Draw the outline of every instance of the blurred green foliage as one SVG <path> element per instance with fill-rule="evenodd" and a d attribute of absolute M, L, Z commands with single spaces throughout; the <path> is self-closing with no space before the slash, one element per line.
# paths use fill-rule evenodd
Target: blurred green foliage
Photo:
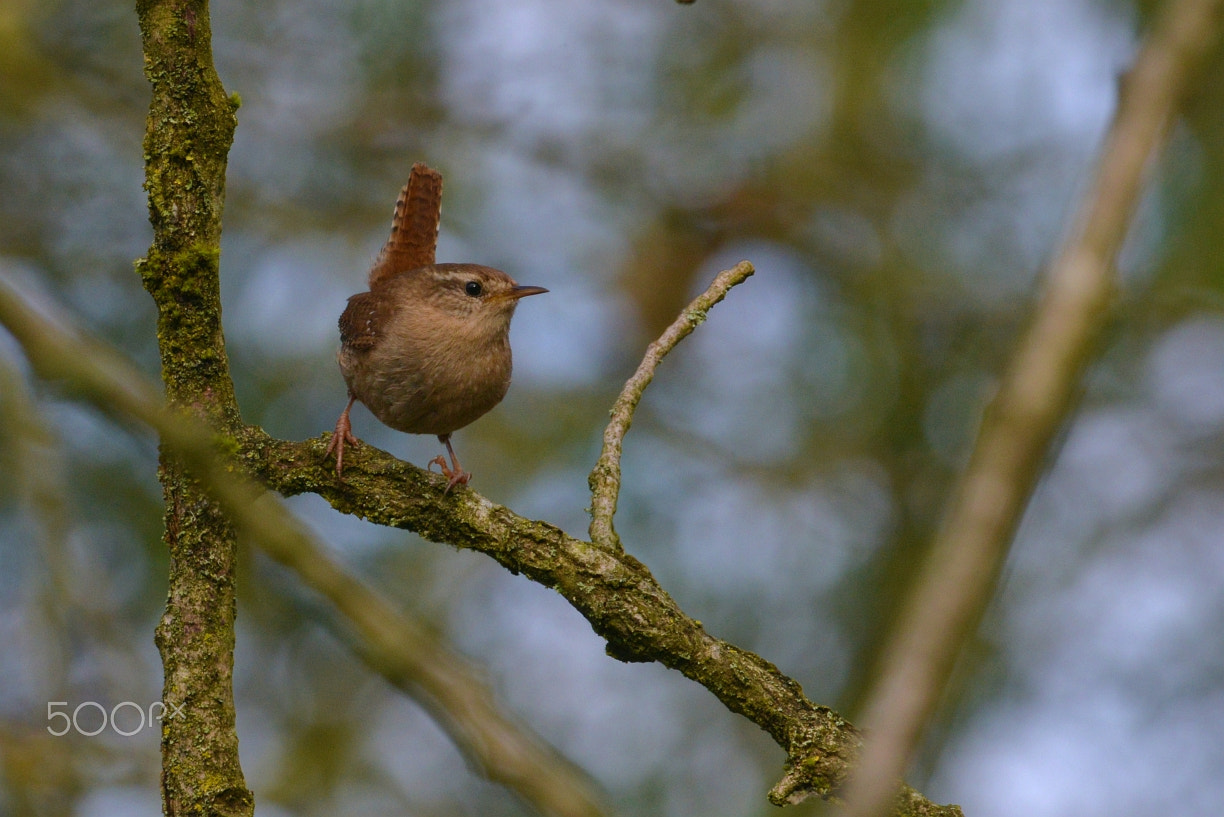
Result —
<path fill-rule="evenodd" d="M 627 546 L 709 630 L 762 654 L 802 682 L 812 699 L 854 711 L 891 612 L 931 533 L 985 401 L 1088 174 L 1121 76 L 1155 4 L 1097 0 L 928 0 L 923 3 L 615 0 L 575 5 L 549 0 L 218 2 L 212 6 L 215 58 L 225 86 L 243 96 L 229 176 L 222 263 L 227 338 L 244 417 L 280 436 L 303 438 L 330 429 L 345 395 L 334 361 L 335 319 L 385 237 L 395 196 L 414 160 L 429 161 L 447 179 L 439 260 L 490 263 L 552 293 L 522 306 L 515 324 L 516 382 L 503 406 L 456 438 L 483 494 L 577 533 L 585 531 L 585 482 L 612 399 L 647 343 L 715 272 L 746 256 L 759 268 L 663 366 L 627 441 L 619 530 Z M 1002 595 L 966 660 L 913 781 L 935 800 L 963 802 L 967 814 L 1217 813 L 1224 802 L 1221 618 L 1224 414 L 1224 60 L 1203 74 L 1137 220 L 1124 259 L 1116 313 L 1082 400 L 1021 531 Z M 153 702 L 161 693 L 152 633 L 165 593 L 155 442 L 112 425 L 25 378 L 19 350 L 0 333 L 0 413 L 0 811 L 16 815 L 126 813 L 157 808 L 157 735 L 48 736 L 46 701 Z M 292 503 L 348 562 L 483 663 L 510 707 L 595 776 L 624 814 L 760 814 L 782 760 L 775 746 L 678 675 L 609 660 L 585 623 L 557 597 L 478 558 L 336 516 L 313 499 Z M 153 311 L 131 267 L 149 244 L 140 155 L 146 97 L 134 11 L 110 2 L 7 0 L 0 16 L 0 275 L 42 295 L 156 373 Z M 240 589 L 236 686 L 244 766 L 262 814 L 524 814 L 521 803 L 472 774 L 423 712 L 372 677 L 323 626 L 330 614 L 277 567 L 248 552 Z M 433 441 L 394 434 L 358 413 L 358 436 L 421 464 L 435 454 Z"/>

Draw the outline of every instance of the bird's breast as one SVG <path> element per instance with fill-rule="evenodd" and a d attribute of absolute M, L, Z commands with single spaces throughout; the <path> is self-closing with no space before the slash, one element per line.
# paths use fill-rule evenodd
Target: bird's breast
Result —
<path fill-rule="evenodd" d="M 437 320 L 432 323 L 410 312 L 389 321 L 377 343 L 368 350 L 341 350 L 339 364 L 351 391 L 384 424 L 407 433 L 446 434 L 470 424 L 498 404 L 505 395 L 511 379 L 512 360 L 507 331 L 491 333 L 474 331 L 462 322 Z"/>

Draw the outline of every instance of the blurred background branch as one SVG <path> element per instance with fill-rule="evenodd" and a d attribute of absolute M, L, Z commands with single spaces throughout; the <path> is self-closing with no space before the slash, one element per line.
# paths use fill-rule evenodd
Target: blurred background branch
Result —
<path fill-rule="evenodd" d="M 1216 43 L 1223 4 L 1220 0 L 1170 0 L 1122 82 L 1117 110 L 1102 147 L 1093 182 L 1085 194 L 1066 239 L 1049 268 L 1035 316 L 1023 335 L 984 417 L 968 465 L 956 487 L 946 517 L 883 654 L 879 677 L 865 704 L 861 723 L 867 735 L 860 765 L 847 786 L 848 816 L 879 817 L 889 812 L 900 780 L 948 683 L 958 653 L 982 620 L 1022 515 L 1040 477 L 1048 467 L 1053 441 L 1073 410 L 1085 370 L 1097 349 L 1116 293 L 1117 258 L 1141 196 L 1194 74 Z"/>

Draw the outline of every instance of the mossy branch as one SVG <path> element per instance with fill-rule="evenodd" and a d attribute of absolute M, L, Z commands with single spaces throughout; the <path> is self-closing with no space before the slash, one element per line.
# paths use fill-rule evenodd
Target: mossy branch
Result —
<path fill-rule="evenodd" d="M 154 237 L 147 256 L 136 264 L 143 283 L 158 307 L 157 333 L 165 394 L 172 404 L 189 408 L 218 428 L 235 428 L 240 422 L 221 329 L 218 264 L 227 157 L 236 124 L 236 101 L 227 97 L 212 62 L 209 14 L 207 0 L 139 0 L 137 7 L 147 76 L 152 91 L 144 144 L 145 182 Z M 184 716 L 162 721 L 162 801 L 165 815 L 251 815 L 255 804 L 239 763 L 232 683 L 234 645 L 236 540 L 230 521 L 163 444 L 160 474 L 165 500 L 165 542 L 171 558 L 166 609 L 155 633 L 164 668 L 164 704 Z"/>
<path fill-rule="evenodd" d="M 777 806 L 798 802 L 813 794 L 828 797 L 846 777 L 858 753 L 860 738 L 854 727 L 834 711 L 809 701 L 799 684 L 759 656 L 708 634 L 701 623 L 686 615 L 641 562 L 620 549 L 577 539 L 545 522 L 526 519 L 468 489 L 445 497 L 446 480 L 367 445 L 346 467 L 345 480 L 337 480 L 325 455 L 327 435 L 300 443 L 274 439 L 253 427 L 239 440 L 243 467 L 284 496 L 315 492 L 339 510 L 378 524 L 414 531 L 426 539 L 484 553 L 511 571 L 557 591 L 587 619 L 595 632 L 605 639 L 609 656 L 627 662 L 658 661 L 708 688 L 730 711 L 742 715 L 765 730 L 787 753 L 786 770 L 769 797 Z M 958 806 L 938 806 L 907 787 L 897 804 L 897 815 L 960 815 Z"/>

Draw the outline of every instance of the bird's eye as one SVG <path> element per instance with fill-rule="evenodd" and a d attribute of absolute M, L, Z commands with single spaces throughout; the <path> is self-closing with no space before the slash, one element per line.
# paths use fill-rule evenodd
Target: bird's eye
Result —
<path fill-rule="evenodd" d="M 469 296 L 476 297 L 480 296 L 483 290 L 481 284 L 476 281 L 468 281 L 465 286 L 465 291 Z"/>

